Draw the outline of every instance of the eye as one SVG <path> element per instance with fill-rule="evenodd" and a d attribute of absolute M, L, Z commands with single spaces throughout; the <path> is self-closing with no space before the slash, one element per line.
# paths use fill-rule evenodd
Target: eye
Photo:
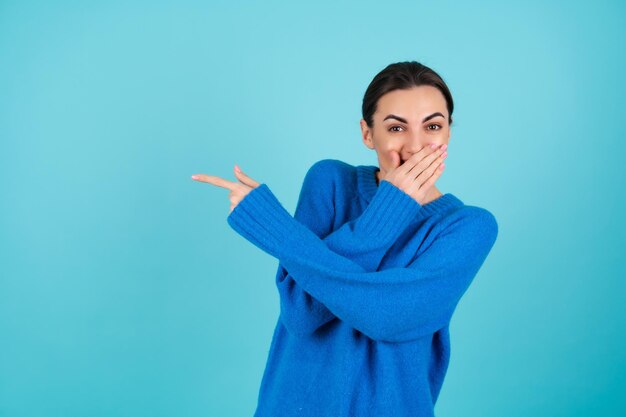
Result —
<path fill-rule="evenodd" d="M 392 126 L 387 130 L 394 132 L 398 132 L 398 130 L 393 130 L 391 129 L 398 128 L 402 128 L 401 126 L 395 125 L 393 126 Z"/>
<path fill-rule="evenodd" d="M 428 125 L 429 130 L 434 130 L 436 131 L 442 129 L 442 126 L 438 124 L 432 124 Z M 437 126 L 439 128 L 437 129 L 429 129 L 433 126 Z"/>

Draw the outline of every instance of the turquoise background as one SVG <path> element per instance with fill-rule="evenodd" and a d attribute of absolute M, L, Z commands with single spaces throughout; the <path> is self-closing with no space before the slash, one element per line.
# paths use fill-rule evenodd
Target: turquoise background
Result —
<path fill-rule="evenodd" d="M 305 171 L 318 159 L 335 158 L 354 164 L 377 164 L 376 155 L 362 144 L 359 127 L 361 99 L 373 76 L 391 62 L 416 59 L 438 71 L 451 88 L 456 105 L 446 171 L 438 181 L 439 189 L 493 212 L 499 223 L 499 240 L 452 317 L 452 360 L 436 409 L 438 417 L 621 416 L 626 414 L 626 336 L 624 248 L 626 241 L 623 155 L 626 141 L 624 118 L 626 10 L 620 1 L 517 2 L 333 1 L 300 2 L 268 0 L 255 2 L 67 2 L 0 1 L 0 416 L 252 416 L 278 311 L 278 294 L 273 280 L 278 262 L 228 227 L 228 190 L 190 180 L 191 173 L 208 173 L 232 180 L 235 162 L 255 180 L 267 183 L 292 214 Z"/>

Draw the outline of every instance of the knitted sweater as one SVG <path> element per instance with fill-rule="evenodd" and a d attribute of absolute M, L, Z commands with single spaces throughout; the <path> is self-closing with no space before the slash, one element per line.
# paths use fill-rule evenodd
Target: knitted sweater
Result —
<path fill-rule="evenodd" d="M 423 205 L 387 180 L 376 181 L 377 166 L 354 166 L 338 160 L 324 159 L 313 164 L 306 174 L 293 218 L 264 183 L 251 190 L 229 215 L 227 221 L 236 232 L 279 261 L 276 279 L 280 300 L 280 314 L 275 328 L 259 393 L 255 417 L 311 416 L 316 417 L 423 417 L 434 416 L 434 408 L 449 364 L 450 352 L 449 324 L 455 308 L 489 253 L 497 237 L 498 226 L 494 216 L 484 208 L 466 205 L 453 194 L 447 193 Z"/>

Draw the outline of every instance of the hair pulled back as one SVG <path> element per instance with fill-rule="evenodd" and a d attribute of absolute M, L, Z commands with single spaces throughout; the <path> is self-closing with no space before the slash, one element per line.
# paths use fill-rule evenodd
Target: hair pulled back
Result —
<path fill-rule="evenodd" d="M 376 111 L 378 100 L 385 94 L 394 90 L 401 89 L 409 89 L 416 86 L 429 85 L 434 87 L 440 90 L 446 100 L 449 117 L 449 124 L 452 125 L 452 115 L 454 107 L 452 96 L 448 87 L 441 77 L 432 69 L 416 61 L 407 61 L 390 64 L 375 76 L 369 85 L 364 96 L 362 106 L 362 116 L 369 128 L 373 128 L 373 115 Z"/>

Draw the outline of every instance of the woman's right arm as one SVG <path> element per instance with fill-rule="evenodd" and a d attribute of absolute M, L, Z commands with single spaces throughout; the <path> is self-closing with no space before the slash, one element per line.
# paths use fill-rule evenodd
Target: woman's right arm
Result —
<path fill-rule="evenodd" d="M 448 324 L 457 305 L 483 263 L 495 242 L 498 232 L 498 225 L 492 213 L 479 207 L 463 206 L 451 214 L 429 247 L 407 266 L 386 268 L 379 271 L 368 271 L 355 261 L 332 250 L 327 243 L 288 213 L 265 183 L 255 188 L 236 206 L 227 219 L 230 226 L 242 236 L 259 248 L 278 259 L 292 273 L 300 286 L 326 306 L 338 319 L 374 340 L 389 342 L 405 342 L 429 335 Z M 401 214 L 416 210 L 420 205 L 407 194 L 387 181 L 381 181 L 379 188 L 369 205 L 356 222 L 360 225 L 354 229 L 369 235 L 368 241 L 384 241 L 389 236 L 402 233 L 408 223 Z M 381 208 L 374 212 L 380 222 L 390 227 L 377 227 L 377 222 L 360 222 L 372 208 L 377 197 L 381 202 Z"/>

